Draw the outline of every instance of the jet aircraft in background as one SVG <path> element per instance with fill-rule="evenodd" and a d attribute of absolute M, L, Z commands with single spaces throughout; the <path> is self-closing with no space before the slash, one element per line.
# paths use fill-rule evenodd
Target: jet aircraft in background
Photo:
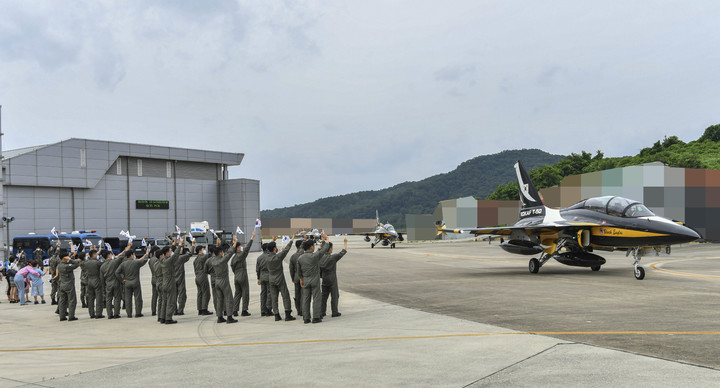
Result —
<path fill-rule="evenodd" d="M 374 235 L 374 242 L 371 243 L 371 249 L 380 244 L 383 246 L 390 246 L 391 248 L 395 248 L 395 241 L 403 242 L 404 240 L 402 233 L 397 232 L 391 224 L 387 223 L 384 224 L 380 222 L 378 211 L 376 209 L 376 226 L 374 231 L 370 233 L 365 233 L 365 242 L 371 242 L 371 235 Z"/>
<path fill-rule="evenodd" d="M 504 227 L 450 229 L 439 227 L 438 234 L 470 232 L 475 235 L 500 235 L 509 239 L 501 239 L 501 247 L 510 253 L 540 256 L 529 260 L 529 272 L 536 273 L 551 258 L 563 264 L 571 266 L 588 267 L 597 272 L 606 261 L 603 257 L 593 254 L 593 250 L 625 250 L 626 256 L 633 255 L 635 278 L 639 280 L 644 279 L 645 271 L 639 264 L 643 255 L 652 249 L 659 250 L 663 247 L 670 253 L 670 245 L 691 242 L 701 238 L 695 231 L 679 223 L 656 215 L 640 202 L 616 196 L 591 197 L 565 209 L 554 209 L 545 205 L 520 161 L 514 165 L 517 175 L 521 202 L 520 219 L 514 226 Z"/>
<path fill-rule="evenodd" d="M 295 237 L 298 238 L 303 238 L 307 237 L 307 239 L 312 240 L 317 240 L 317 241 L 321 240 L 321 232 L 317 229 L 313 229 L 310 231 L 302 231 L 298 232 Z"/>

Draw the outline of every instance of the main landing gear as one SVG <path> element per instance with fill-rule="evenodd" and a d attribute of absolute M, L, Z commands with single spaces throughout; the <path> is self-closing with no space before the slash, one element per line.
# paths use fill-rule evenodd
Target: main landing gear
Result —
<path fill-rule="evenodd" d="M 552 257 L 551 255 L 544 253 L 542 253 L 539 259 L 535 258 L 530 259 L 528 268 L 529 268 L 530 273 L 538 273 L 540 268 Z"/>
<path fill-rule="evenodd" d="M 645 272 L 644 268 L 639 265 L 641 259 L 644 252 L 643 248 L 633 248 L 628 250 L 626 256 L 630 255 L 632 253 L 634 261 L 634 275 L 637 280 L 643 280 L 645 276 Z"/>

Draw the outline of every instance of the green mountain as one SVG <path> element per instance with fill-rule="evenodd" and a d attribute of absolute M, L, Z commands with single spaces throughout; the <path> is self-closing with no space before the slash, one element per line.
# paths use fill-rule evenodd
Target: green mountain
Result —
<path fill-rule="evenodd" d="M 667 137 L 654 143 L 651 147 L 643 148 L 638 155 L 632 156 L 605 158 L 601 151 L 597 151 L 596 156 L 584 151 L 579 154 L 574 153 L 564 158 L 552 165 L 545 165 L 529 171 L 530 176 L 537 189 L 558 185 L 563 178 L 567 176 L 659 161 L 671 167 L 697 168 L 708 169 L 720 169 L 720 123 L 707 128 L 702 136 L 697 140 L 686 143 L 682 141 L 676 136 Z M 519 200 L 517 181 L 513 181 L 500 186 L 486 199 Z"/>
<path fill-rule="evenodd" d="M 519 158 L 529 170 L 560 161 L 564 156 L 550 154 L 537 149 L 504 151 L 497 154 L 480 156 L 464 162 L 451 172 L 436 175 L 417 182 L 405 182 L 386 189 L 371 191 L 364 191 L 343 195 L 318 199 L 313 202 L 288 207 L 261 211 L 261 218 L 272 218 L 296 217 L 305 218 L 374 218 L 376 208 L 380 213 L 382 221 L 391 223 L 399 229 L 405 229 L 405 214 L 423 214 L 432 213 L 440 200 L 471 196 L 483 198 L 493 192 L 497 187 L 515 179 L 515 172 L 511 167 Z"/>

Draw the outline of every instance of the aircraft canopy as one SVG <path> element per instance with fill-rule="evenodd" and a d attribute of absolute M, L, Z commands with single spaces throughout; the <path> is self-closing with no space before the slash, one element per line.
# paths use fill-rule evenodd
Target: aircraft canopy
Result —
<path fill-rule="evenodd" d="M 646 206 L 639 202 L 625 198 L 616 196 L 605 196 L 601 197 L 597 197 L 584 200 L 568 208 L 569 209 L 585 209 L 599 212 L 614 216 L 632 218 L 654 216 L 654 213 L 649 210 Z"/>

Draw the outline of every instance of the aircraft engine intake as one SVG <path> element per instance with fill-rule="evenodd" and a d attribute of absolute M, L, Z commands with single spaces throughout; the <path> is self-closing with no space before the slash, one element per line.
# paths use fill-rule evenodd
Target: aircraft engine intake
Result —
<path fill-rule="evenodd" d="M 390 244 L 389 240 L 386 239 L 382 241 L 382 245 L 384 246 L 388 246 Z"/>

